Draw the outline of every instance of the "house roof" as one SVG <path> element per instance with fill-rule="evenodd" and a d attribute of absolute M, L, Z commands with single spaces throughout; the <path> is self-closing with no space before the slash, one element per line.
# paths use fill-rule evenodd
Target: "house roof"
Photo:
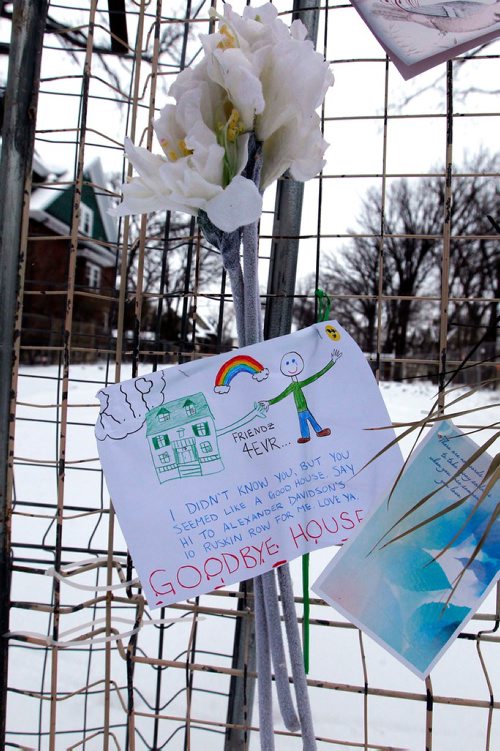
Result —
<path fill-rule="evenodd" d="M 47 163 L 43 162 L 39 156 L 35 151 L 32 164 L 33 168 L 33 173 L 38 177 L 44 180 L 46 180 L 53 171 Z"/>
<path fill-rule="evenodd" d="M 30 202 L 30 215 L 37 220 L 48 225 L 57 232 L 60 228 L 64 227 L 66 232 L 69 232 L 70 215 L 68 208 L 61 208 L 61 203 L 66 193 L 72 190 L 74 183 L 73 174 L 65 173 L 34 187 Z M 105 179 L 100 160 L 97 158 L 84 168 L 85 180 L 89 182 L 92 186 L 84 186 L 82 193 L 82 202 L 91 195 L 97 206 L 104 240 L 112 243 L 116 242 L 118 232 L 117 221 L 109 215 L 108 210 L 112 205 L 111 198 L 107 192 Z M 34 166 L 39 173 L 40 159 Z"/>
<path fill-rule="evenodd" d="M 205 419 L 209 417 L 213 419 L 212 413 L 203 393 L 199 392 L 195 394 L 182 397 L 166 403 L 149 411 L 146 416 L 146 424 L 147 428 L 146 435 L 154 435 L 161 432 L 186 425 L 198 420 Z M 168 421 L 159 421 L 159 416 L 168 412 L 170 413 L 170 417 Z M 186 413 L 186 407 L 190 404 L 193 406 L 195 411 L 191 416 Z"/>
<path fill-rule="evenodd" d="M 210 340 L 217 337 L 217 327 L 214 325 L 197 309 L 195 314 L 193 310 L 190 311 L 191 326 L 194 325 L 193 319 L 195 315 L 196 334 L 199 340 L 204 339 Z"/>

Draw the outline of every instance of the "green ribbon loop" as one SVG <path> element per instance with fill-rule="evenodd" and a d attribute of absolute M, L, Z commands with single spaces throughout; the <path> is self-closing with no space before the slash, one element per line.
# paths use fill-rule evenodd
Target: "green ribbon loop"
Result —
<path fill-rule="evenodd" d="M 309 674 L 310 640 L 310 608 L 309 585 L 309 554 L 307 553 L 302 558 L 302 576 L 303 598 L 303 616 L 302 631 L 303 647 L 304 665 L 305 673 Z M 331 301 L 328 295 L 322 289 L 316 289 L 315 294 L 318 305 L 317 323 L 329 320 L 331 309 Z"/>
<path fill-rule="evenodd" d="M 331 308 L 331 301 L 328 295 L 324 291 L 320 289 L 315 289 L 315 295 L 318 302 L 318 309 L 317 322 L 328 321 L 330 316 Z"/>

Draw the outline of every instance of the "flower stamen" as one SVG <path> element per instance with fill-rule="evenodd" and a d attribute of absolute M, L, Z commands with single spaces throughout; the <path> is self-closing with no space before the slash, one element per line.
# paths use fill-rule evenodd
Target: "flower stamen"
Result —
<path fill-rule="evenodd" d="M 188 149 L 186 145 L 186 143 L 184 139 L 180 139 L 178 143 L 180 152 L 181 152 L 182 157 L 186 157 L 191 155 L 193 154 L 193 150 Z"/>
<path fill-rule="evenodd" d="M 189 156 L 193 154 L 193 150 L 187 149 L 186 143 L 184 139 L 179 139 L 177 143 L 177 149 L 173 148 L 167 139 L 164 138 L 160 140 L 160 144 L 163 150 L 167 157 L 170 161 L 175 162 L 181 157 L 181 158 Z"/>
<path fill-rule="evenodd" d="M 237 109 L 233 108 L 230 116 L 227 123 L 227 140 L 232 143 L 234 143 L 240 134 L 241 135 L 244 131 L 244 127 L 240 119 L 240 115 Z"/>
<path fill-rule="evenodd" d="M 225 188 L 237 173 L 238 153 L 237 140 L 239 136 L 245 132 L 245 127 L 241 120 L 239 111 L 234 107 L 232 107 L 230 102 L 226 102 L 226 108 L 231 110 L 230 114 L 225 124 L 218 122 L 216 128 L 216 132 L 217 142 L 224 148 L 223 169 L 223 184 Z"/>
<path fill-rule="evenodd" d="M 217 48 L 223 50 L 225 49 L 236 48 L 237 44 L 236 38 L 231 32 L 226 23 L 220 27 L 219 32 L 222 37 L 221 41 L 217 44 Z"/>

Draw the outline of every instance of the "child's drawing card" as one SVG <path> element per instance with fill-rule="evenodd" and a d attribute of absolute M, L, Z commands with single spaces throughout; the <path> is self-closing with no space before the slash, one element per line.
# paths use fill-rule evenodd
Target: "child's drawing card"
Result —
<path fill-rule="evenodd" d="M 398 482 L 391 496 L 385 498 L 346 546 L 338 553 L 313 586 L 314 591 L 384 647 L 420 677 L 424 678 L 478 608 L 499 577 L 500 552 L 499 483 L 482 499 L 483 480 L 491 458 L 484 454 L 464 470 L 464 464 L 479 447 L 450 422 L 445 421 L 432 428 Z M 433 491 L 437 491 L 418 508 L 417 503 Z"/>
<path fill-rule="evenodd" d="M 351 0 L 352 4 L 381 44 L 404 78 L 408 79 L 438 64 L 495 39 L 500 35 L 500 0 L 445 0 L 441 3 L 434 0 Z"/>
<path fill-rule="evenodd" d="M 391 424 L 378 387 L 362 352 L 349 335 L 334 321 L 232 352 L 173 367 L 105 388 L 99 392 L 101 411 L 95 428 L 99 452 L 111 498 L 151 608 L 175 602 L 257 575 L 316 548 L 343 543 L 362 522 L 374 499 L 389 488 L 402 464 L 399 448 L 393 448 L 357 475 L 358 471 L 393 437 L 392 430 L 365 431 L 369 428 Z"/>

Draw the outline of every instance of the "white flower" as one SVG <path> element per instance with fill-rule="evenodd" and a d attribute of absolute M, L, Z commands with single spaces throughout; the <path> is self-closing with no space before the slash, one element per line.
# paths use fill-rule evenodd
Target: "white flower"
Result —
<path fill-rule="evenodd" d="M 315 52 L 311 41 L 306 40 L 307 28 L 299 21 L 294 21 L 289 29 L 277 16 L 276 8 L 269 3 L 259 8 L 246 7 L 241 18 L 227 3 L 218 33 L 203 38 L 204 48 L 208 58 L 207 72 L 213 81 L 224 87 L 231 102 L 244 116 L 245 124 L 250 118 L 249 108 L 253 106 L 254 118 L 253 126 L 257 139 L 264 144 L 264 159 L 260 186 L 262 191 L 289 167 L 294 178 L 299 180 L 310 179 L 324 166 L 323 155 L 327 146 L 321 135 L 320 122 L 315 113 L 322 102 L 327 90 L 333 83 L 333 74 L 321 55 Z"/>
<path fill-rule="evenodd" d="M 295 179 L 302 181 L 314 177 L 324 166 L 324 155 L 327 145 L 322 136 L 317 110 L 334 79 L 329 66 L 306 38 L 306 29 L 300 21 L 294 21 L 289 29 L 278 17 L 276 8 L 269 2 L 259 8 L 246 7 L 241 17 L 227 3 L 217 33 L 202 37 L 205 56 L 196 67 L 182 71 L 169 90 L 177 104 L 168 104 L 153 125 L 165 155 L 157 156 L 126 141 L 126 151 L 138 174 L 123 189 L 123 201 L 113 212 L 118 215 L 162 209 L 175 209 L 193 214 L 204 211 L 215 226 L 227 233 L 257 220 L 261 210 L 261 195 L 254 183 L 241 175 L 247 162 L 249 134 L 253 132 L 262 146 L 263 161 L 259 186 L 261 192 L 288 169 Z"/>
<path fill-rule="evenodd" d="M 230 116 L 222 129 L 222 135 L 217 139 L 215 120 L 219 103 L 212 98 L 214 88 L 202 81 L 197 88 L 191 88 L 177 105 L 167 104 L 154 124 L 155 131 L 165 156 L 156 155 L 143 148 L 134 146 L 128 138 L 125 143 L 125 150 L 138 175 L 122 186 L 124 201 L 112 212 L 117 216 L 166 209 L 176 210 L 195 215 L 201 210 L 205 211 L 214 225 L 227 233 L 259 219 L 263 199 L 254 183 L 240 175 L 247 161 L 248 135 L 233 138 L 231 129 L 235 119 Z M 226 138 L 227 149 L 219 143 Z"/>

